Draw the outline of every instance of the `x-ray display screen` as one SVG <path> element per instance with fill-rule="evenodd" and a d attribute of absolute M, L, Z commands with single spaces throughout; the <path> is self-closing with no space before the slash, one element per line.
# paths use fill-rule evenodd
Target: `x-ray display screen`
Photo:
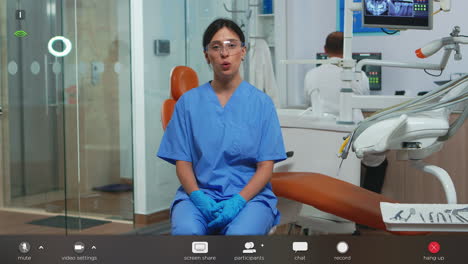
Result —
<path fill-rule="evenodd" d="M 363 25 L 366 27 L 381 27 L 393 29 L 432 29 L 432 0 L 363 0 Z"/>

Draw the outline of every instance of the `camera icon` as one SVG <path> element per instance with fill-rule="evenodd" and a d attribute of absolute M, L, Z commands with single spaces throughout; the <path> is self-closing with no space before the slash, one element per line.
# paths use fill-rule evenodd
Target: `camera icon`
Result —
<path fill-rule="evenodd" d="M 75 243 L 73 248 L 76 253 L 80 253 L 79 254 L 84 252 L 85 251 L 85 247 L 84 243 L 81 242 L 77 242 Z"/>

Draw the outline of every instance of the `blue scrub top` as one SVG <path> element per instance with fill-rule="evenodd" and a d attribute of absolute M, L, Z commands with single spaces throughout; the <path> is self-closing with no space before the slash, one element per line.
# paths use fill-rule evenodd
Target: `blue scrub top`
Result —
<path fill-rule="evenodd" d="M 199 188 L 216 200 L 228 199 L 233 195 L 240 192 L 247 184 L 256 171 L 258 162 L 270 160 L 277 162 L 286 159 L 285 150 L 280 126 L 274 105 L 267 95 L 244 80 L 236 89 L 226 105 L 222 107 L 210 83 L 206 83 L 183 94 L 177 103 L 171 120 L 168 125 L 160 145 L 157 156 L 173 164 L 178 160 L 191 162 Z M 277 200 L 269 182 L 251 201 L 260 201 L 266 203 L 276 216 L 275 225 L 279 220 L 279 213 L 276 208 Z M 190 198 L 180 185 L 171 208 L 179 201 Z"/>

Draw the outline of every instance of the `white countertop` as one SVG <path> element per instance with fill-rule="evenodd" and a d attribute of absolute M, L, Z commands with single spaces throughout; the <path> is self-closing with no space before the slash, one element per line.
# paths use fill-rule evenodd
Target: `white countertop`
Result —
<path fill-rule="evenodd" d="M 305 128 L 321 130 L 326 130 L 342 132 L 351 132 L 355 127 L 355 125 L 349 125 L 337 124 L 335 117 L 319 117 L 313 116 L 311 111 L 306 111 L 302 109 L 277 109 L 277 112 L 281 127 L 283 128 L 287 127 L 292 128 Z"/>

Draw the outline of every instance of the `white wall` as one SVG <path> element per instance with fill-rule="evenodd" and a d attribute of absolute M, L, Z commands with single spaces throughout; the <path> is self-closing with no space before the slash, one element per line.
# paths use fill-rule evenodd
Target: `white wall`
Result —
<path fill-rule="evenodd" d="M 184 18 L 185 6 L 184 0 L 167 1 L 163 0 L 132 0 L 131 5 L 132 19 L 132 74 L 134 161 L 134 183 L 135 213 L 147 215 L 168 208 L 178 185 L 174 167 L 159 160 L 156 155 L 163 132 L 160 120 L 160 111 L 163 100 L 169 97 L 169 75 L 172 68 L 177 65 L 183 65 L 185 61 L 185 22 Z M 153 44 L 155 39 L 165 39 L 170 41 L 170 54 L 166 56 L 155 56 Z"/>
<path fill-rule="evenodd" d="M 466 19 L 466 10 L 468 10 L 468 1 L 453 0 L 451 13 L 440 13 L 434 17 L 434 27 L 432 31 L 418 30 L 409 30 L 393 36 L 354 36 L 353 41 L 353 52 L 381 52 L 384 60 L 408 62 L 422 62 L 439 63 L 442 52 L 424 60 L 416 58 L 414 51 L 429 42 L 435 39 L 448 36 L 454 25 L 460 25 L 463 34 L 468 35 L 468 19 Z M 336 1 L 310 0 L 297 0 L 288 2 L 288 59 L 315 59 L 316 52 L 323 52 L 324 41 L 329 32 L 336 31 Z M 406 90 L 408 95 L 416 95 L 418 91 L 430 90 L 437 87 L 432 81 L 449 79 L 451 73 L 460 72 L 468 72 L 468 60 L 463 60 L 459 62 L 455 62 L 452 57 L 442 76 L 437 78 L 429 76 L 421 70 L 416 70 L 389 68 L 383 68 L 383 78 L 382 91 L 376 94 L 393 95 L 395 90 Z M 289 91 L 290 97 L 288 101 L 291 105 L 303 103 L 303 78 L 308 69 L 315 67 L 311 65 L 289 66 L 288 86 L 293 92 Z M 462 51 L 468 50 L 468 46 L 462 47 Z M 465 52 L 465 57 L 468 58 L 468 53 Z"/>
<path fill-rule="evenodd" d="M 315 59 L 316 53 L 323 51 L 324 40 L 329 33 L 336 30 L 336 1 L 332 0 L 327 1 L 315 0 L 297 0 L 293 1 L 287 1 L 287 14 L 286 12 L 288 44 L 287 45 L 287 55 L 288 59 Z M 288 96 L 287 103 L 291 105 L 303 104 L 303 89 L 304 77 L 307 71 L 316 66 L 312 65 L 290 65 L 287 66 L 288 74 L 288 80 L 287 91 Z"/>
<path fill-rule="evenodd" d="M 145 52 L 145 58 L 144 62 L 145 66 L 144 76 L 145 88 L 145 125 L 146 143 L 146 179 L 144 188 L 146 188 L 146 210 L 138 213 L 145 214 L 156 212 L 168 208 L 178 186 L 178 182 L 175 172 L 174 166 L 157 158 L 156 153 L 159 147 L 160 141 L 164 132 L 163 131 L 160 119 L 160 112 L 163 100 L 169 98 L 170 90 L 170 85 L 169 78 L 171 69 L 176 66 L 185 64 L 185 0 L 175 0 L 171 1 L 163 0 L 145 0 L 143 17 L 144 19 L 144 43 L 143 48 Z M 170 41 L 170 55 L 166 56 L 156 56 L 154 53 L 154 39 L 165 39 Z"/>
<path fill-rule="evenodd" d="M 200 85 L 213 79 L 213 72 L 206 62 L 203 51 L 202 42 L 203 34 L 208 25 L 216 18 L 223 17 L 230 17 L 231 15 L 227 12 L 225 10 L 223 6 L 223 2 L 231 2 L 230 1 L 208 0 L 188 0 L 187 3 L 187 52 L 187 65 L 195 70 L 199 78 Z M 231 10 L 231 5 L 227 3 L 227 7 Z"/>

